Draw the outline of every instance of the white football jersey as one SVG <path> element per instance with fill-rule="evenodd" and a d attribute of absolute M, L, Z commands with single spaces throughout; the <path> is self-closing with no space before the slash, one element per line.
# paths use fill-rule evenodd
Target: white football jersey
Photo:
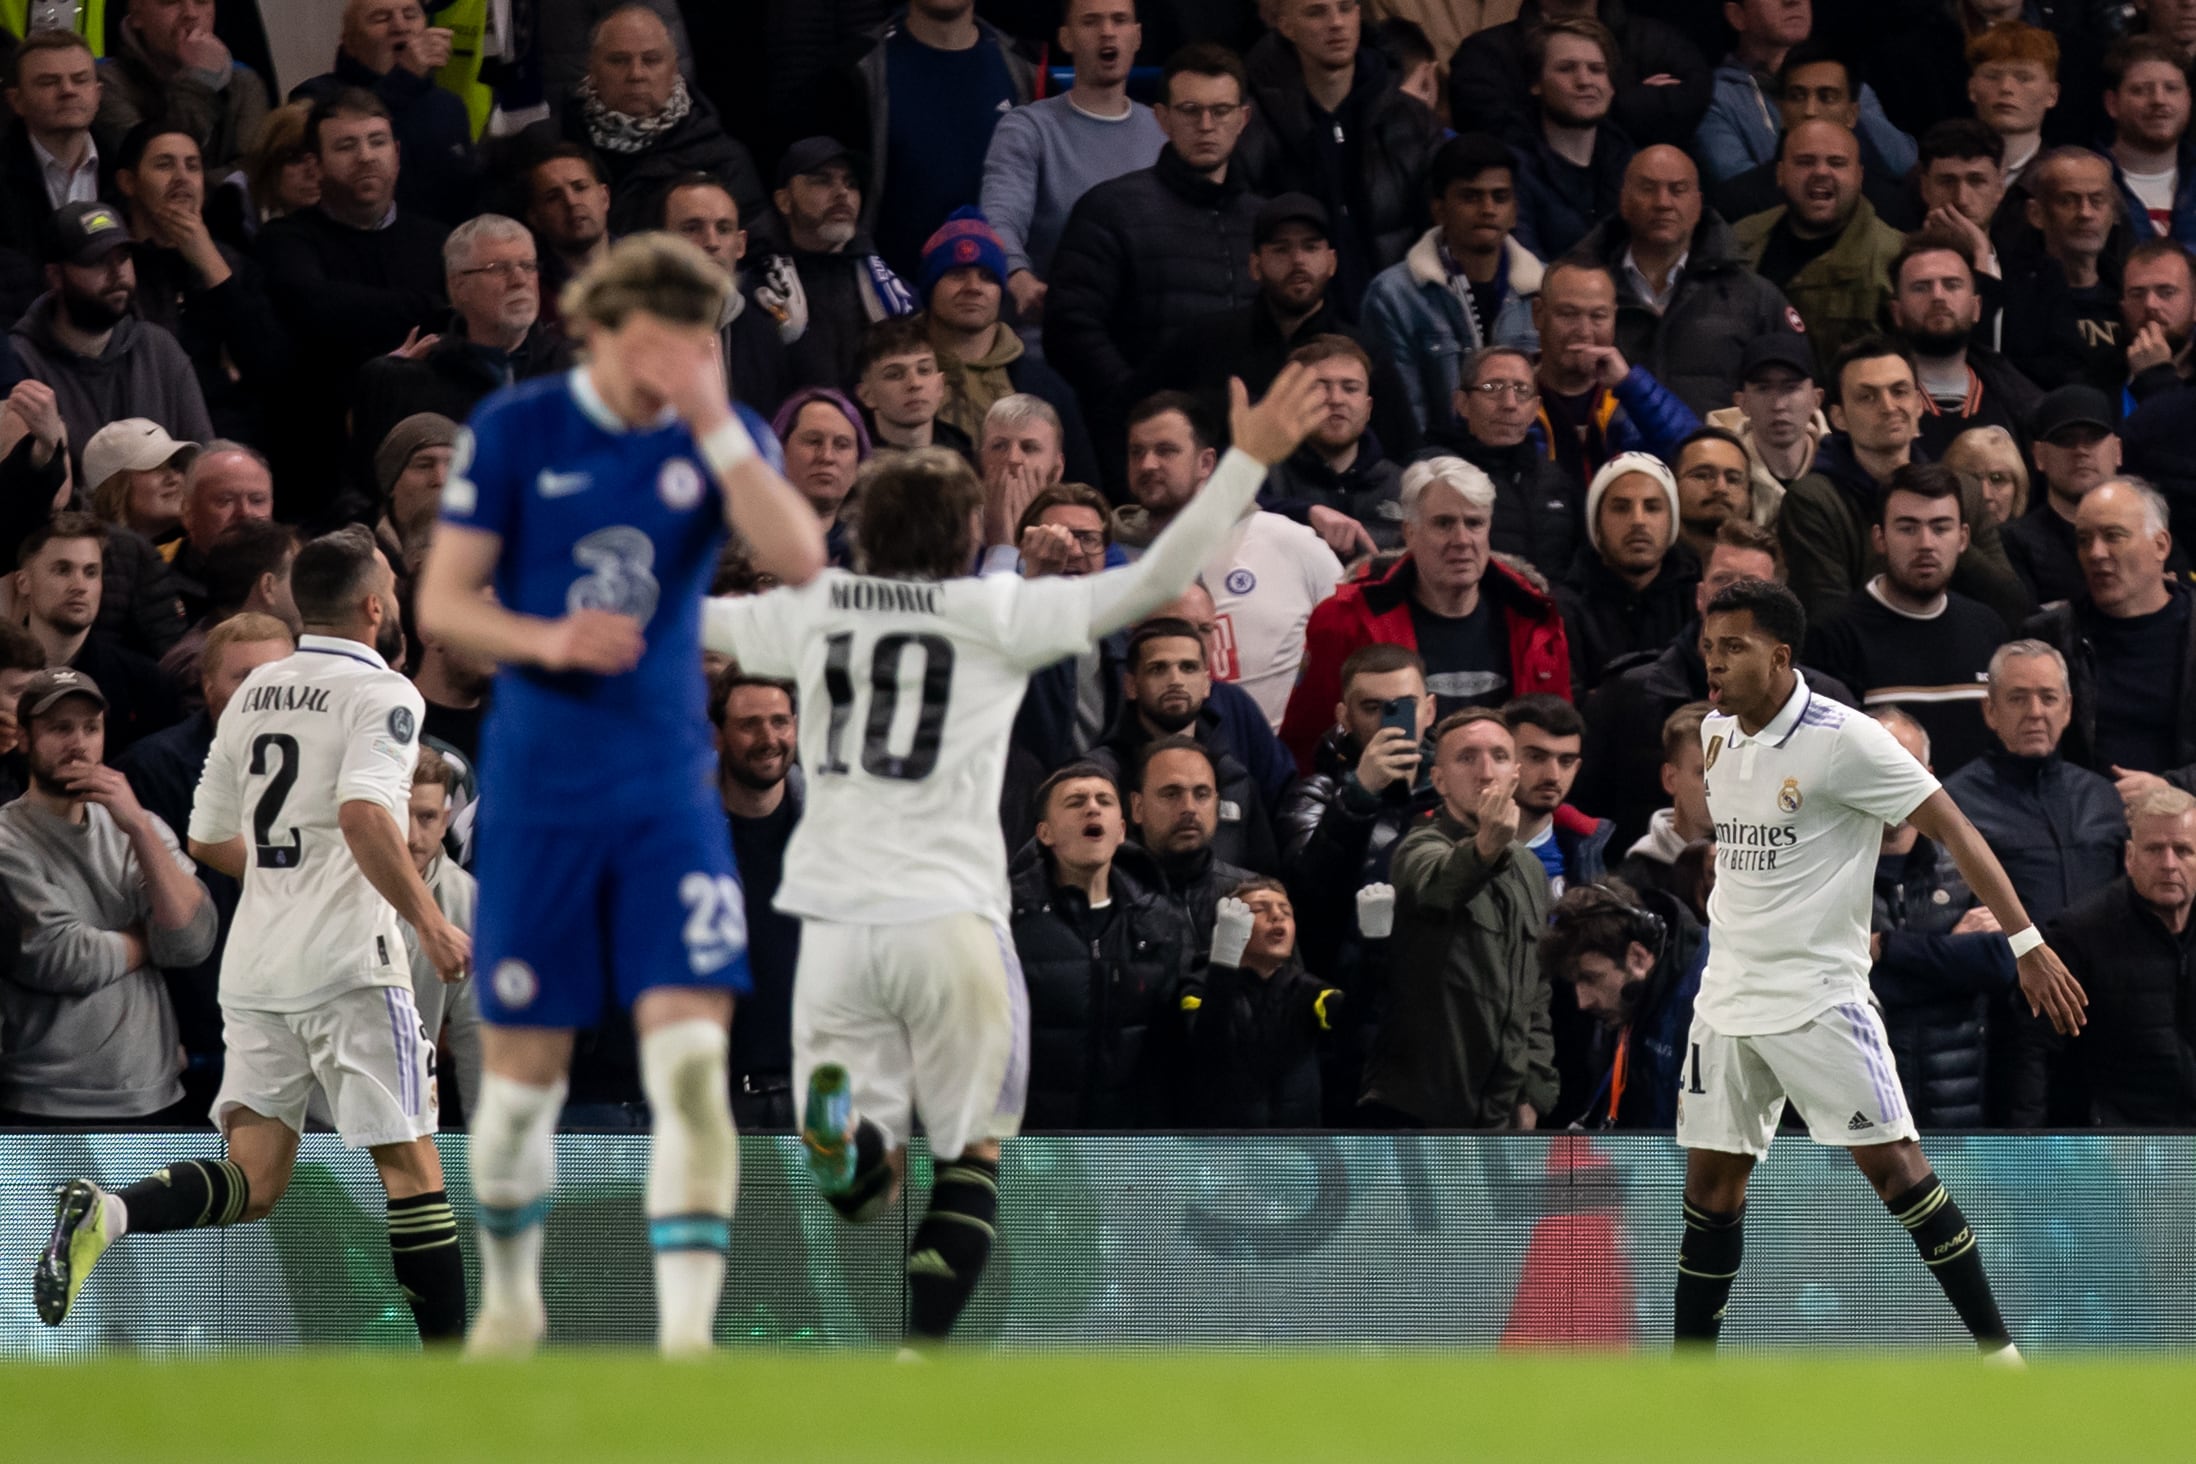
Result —
<path fill-rule="evenodd" d="M 1207 561 L 1199 577 L 1215 602 L 1219 651 L 1213 671 L 1215 679 L 1238 682 L 1259 704 L 1274 728 L 1280 725 L 1303 659 L 1307 622 L 1313 609 L 1333 594 L 1344 575 L 1343 564 L 1316 532 L 1279 514 L 1260 511 L 1237 522 L 1217 554 Z"/>
<path fill-rule="evenodd" d="M 1886 826 L 1901 823 L 1940 785 L 1875 719 L 1814 694 L 1800 678 L 1789 701 L 1757 735 L 1746 736 L 1732 715 L 1713 713 L 1702 724 L 1707 796 L 1716 831 L 1716 880 L 1709 904 L 1709 957 L 1694 1010 L 1716 1032 L 1734 1037 L 1792 1031 L 1838 1004 L 1869 1002 L 1869 936 L 1874 872 Z"/>
<path fill-rule="evenodd" d="M 968 911 L 1005 923 L 1010 911 L 999 806 L 1011 728 L 1031 673 L 1091 644 L 1097 576 L 1026 579 L 1005 575 L 934 582 L 872 578 L 830 569 L 803 586 L 711 604 L 712 644 L 731 650 L 744 672 L 795 681 L 800 699 L 799 753 L 807 778 L 807 804 L 790 841 L 776 907 L 789 914 L 856 924 L 900 924 Z"/>
<path fill-rule="evenodd" d="M 307 1011 L 342 990 L 380 986 L 410 987 L 409 966 L 399 916 L 362 874 L 338 825 L 341 805 L 357 800 L 379 804 L 404 828 L 424 702 L 416 688 L 364 644 L 306 634 L 294 655 L 254 670 L 222 713 L 193 803 L 189 837 L 212 844 L 242 834 L 248 843 L 242 893 L 222 961 L 219 986 L 222 1006 L 273 1012 Z"/>

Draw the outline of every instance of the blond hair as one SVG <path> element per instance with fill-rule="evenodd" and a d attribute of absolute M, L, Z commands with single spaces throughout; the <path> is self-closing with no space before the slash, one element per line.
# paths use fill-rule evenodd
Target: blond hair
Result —
<path fill-rule="evenodd" d="M 2196 810 L 2196 797 L 2181 789 L 2168 785 L 2139 796 L 2130 807 L 2128 820 L 2131 831 L 2136 823 L 2145 818 L 2159 818 L 2176 819 Z"/>
<path fill-rule="evenodd" d="M 729 303 L 732 280 L 695 245 L 674 235 L 652 232 L 629 236 L 613 245 L 607 255 L 569 282 L 560 296 L 559 308 L 565 321 L 616 330 L 632 312 L 641 311 L 673 324 L 718 326 Z"/>

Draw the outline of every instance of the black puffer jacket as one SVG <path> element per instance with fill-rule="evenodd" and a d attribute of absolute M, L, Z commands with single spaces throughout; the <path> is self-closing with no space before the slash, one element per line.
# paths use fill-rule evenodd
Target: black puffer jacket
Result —
<path fill-rule="evenodd" d="M 1369 45 L 1358 52 L 1351 90 L 1329 124 L 1314 117 L 1296 50 L 1277 34 L 1270 33 L 1253 48 L 1248 60 L 1253 112 L 1236 154 L 1254 191 L 1269 197 L 1297 191 L 1319 199 L 1328 211 L 1339 256 L 1335 295 L 1352 318 L 1372 275 L 1400 261 L 1427 225 L 1426 176 L 1437 138 L 1437 120 L 1422 103 L 1401 93 L 1387 57 Z M 1323 125 L 1338 125 L 1352 140 L 1339 175 L 1329 164 Z"/>
<path fill-rule="evenodd" d="M 1182 1122 L 1191 1127 L 1223 1129 L 1314 1129 L 1322 1125 L 1321 1040 L 1342 1016 L 1343 993 L 1312 975 L 1294 954 L 1267 979 L 1243 968 L 1208 965 L 1201 978 L 1185 987 L 1179 1004 L 1188 1033 Z"/>
<path fill-rule="evenodd" d="M 1214 765 L 1220 817 L 1212 846 L 1214 855 L 1227 864 L 1259 872 L 1278 871 L 1279 859 L 1270 813 L 1249 770 L 1227 750 L 1219 733 L 1220 716 L 1209 700 L 1185 732 L 1204 746 Z M 1123 704 L 1115 726 L 1105 741 L 1090 749 L 1090 759 L 1105 767 L 1121 787 L 1133 785 L 1144 746 L 1152 740 L 1131 704 Z"/>
<path fill-rule="evenodd" d="M 1997 933 L 1952 934 L 1953 927 L 1978 902 L 1951 859 L 1929 840 L 1921 837 L 1906 855 L 1880 855 L 1874 884 L 1872 930 L 1883 936 L 1882 952 L 1871 973 L 1871 985 L 1882 1006 L 1890 1047 L 1913 1119 L 1921 1129 L 1981 1127 L 1987 1122 L 1988 1027 L 2007 1008 L 2005 995 L 2015 983 L 2014 961 L 2004 936 Z"/>
<path fill-rule="evenodd" d="M 1125 843 L 1116 854 L 1109 878 L 1110 908 L 1093 913 L 1080 889 L 1056 884 L 1051 854 L 1032 842 L 1018 854 L 1011 872 L 1012 932 L 1029 999 L 1030 1073 L 1023 1125 L 1026 1130 L 1116 1129 L 1160 1126 L 1173 1116 L 1165 1049 L 1171 1044 L 1190 934 L 1174 903 L 1164 894 L 1155 864 L 1141 848 Z"/>
<path fill-rule="evenodd" d="M 1249 276 L 1252 224 L 1262 200 L 1248 189 L 1241 166 L 1231 166 L 1222 182 L 1213 183 L 1189 167 L 1169 145 L 1153 166 L 1101 183 L 1077 201 L 1057 245 L 1044 319 L 1045 357 L 1066 376 L 1093 417 L 1115 426 L 1126 403 L 1119 399 L 1162 340 L 1177 327 L 1202 315 L 1248 305 L 1257 295 Z"/>
<path fill-rule="evenodd" d="M 1762 335 L 1792 332 L 1796 319 L 1780 289 L 1749 267 L 1722 216 L 1705 209 L 1694 232 L 1668 309 L 1657 315 L 1621 265 L 1630 244 L 1629 228 L 1620 216 L 1604 220 L 1586 235 L 1573 253 L 1606 264 L 1618 285 L 1618 314 L 1615 344 L 1628 362 L 1645 368 L 1698 415 L 1730 406 L 1740 381 L 1739 364 L 1747 343 Z"/>
<path fill-rule="evenodd" d="M 1615 35 L 1617 55 L 1612 69 L 1615 97 L 1608 117 L 1641 147 L 1657 143 L 1688 147 L 1712 99 L 1712 68 L 1685 35 L 1660 20 L 1630 14 L 1621 0 L 1600 0 L 1596 17 Z M 1536 124 L 1538 112 L 1529 88 L 1538 79 L 1527 74 L 1526 36 L 1547 18 L 1538 0 L 1525 0 L 1515 19 L 1480 30 L 1466 38 L 1453 55 L 1449 83 L 1452 125 L 1459 131 L 1511 133 Z M 1643 85 L 1643 79 L 1661 74 L 1677 77 L 1676 85 Z"/>
<path fill-rule="evenodd" d="M 1185 957 L 1185 969 L 1197 969 L 1206 961 L 1214 930 L 1218 902 L 1246 881 L 1257 877 L 1252 871 L 1218 860 L 1211 845 L 1188 855 L 1157 856 L 1144 852 L 1155 861 L 1166 896 L 1192 933 Z"/>
<path fill-rule="evenodd" d="M 1347 515 L 1365 527 L 1380 551 L 1403 549 L 1400 504 L 1400 468 L 1380 455 L 1378 439 L 1369 432 L 1360 442 L 1358 454 L 1349 467 L 1338 472 L 1309 444 L 1271 468 L 1260 494 L 1260 507 L 1309 526 L 1312 507 L 1326 507 Z"/>
<path fill-rule="evenodd" d="M 1552 583 L 1564 574 L 1582 541 L 1583 494 L 1575 478 L 1558 463 L 1538 450 L 1530 438 L 1511 447 L 1491 447 L 1473 437 L 1461 418 L 1430 430 L 1420 460 L 1443 455 L 1459 457 L 1484 471 L 1497 489 L 1489 541 L 1493 552 L 1523 558 Z"/>
<path fill-rule="evenodd" d="M 2072 717 L 2061 743 L 2061 751 L 2068 760 L 2101 773 L 2108 770 L 2094 768 L 2097 712 L 2097 683 L 2095 649 L 2090 625 L 2100 614 L 2086 595 L 2035 615 L 2022 627 L 2023 636 L 2041 640 L 2055 647 L 2067 661 L 2072 697 Z M 2183 652 L 2181 676 L 2182 693 L 2175 707 L 2175 742 L 2173 766 L 2160 772 L 2167 781 L 2185 790 L 2196 791 L 2196 694 L 2196 626 L 2196 614 L 2192 614 Z M 2176 596 L 2192 593 L 2185 584 L 2175 583 L 2171 588 Z"/>
<path fill-rule="evenodd" d="M 1609 666 L 1621 659 L 1665 645 L 1692 620 L 1700 575 L 1699 557 L 1687 546 L 1679 543 L 1666 552 L 1656 577 L 1644 588 L 1636 589 L 1617 574 L 1591 545 L 1581 544 L 1565 579 L 1553 589 L 1571 646 L 1571 666 L 1576 700 L 1601 683 Z"/>

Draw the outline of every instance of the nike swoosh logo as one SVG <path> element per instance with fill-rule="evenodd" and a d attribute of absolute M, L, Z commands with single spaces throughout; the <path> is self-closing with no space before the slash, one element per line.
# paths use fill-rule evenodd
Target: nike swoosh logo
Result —
<path fill-rule="evenodd" d="M 583 472 L 560 473 L 545 469 L 537 476 L 537 489 L 543 498 L 557 498 L 571 495 L 587 489 L 592 484 L 590 475 Z"/>

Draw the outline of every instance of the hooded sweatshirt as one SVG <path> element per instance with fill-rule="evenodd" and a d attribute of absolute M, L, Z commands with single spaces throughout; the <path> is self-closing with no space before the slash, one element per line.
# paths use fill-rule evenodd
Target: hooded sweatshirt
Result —
<path fill-rule="evenodd" d="M 80 479 L 82 448 L 102 426 L 122 418 L 143 417 L 158 423 L 179 441 L 206 442 L 215 435 L 193 366 L 177 340 L 164 329 L 128 316 L 119 321 L 99 357 L 85 357 L 63 345 L 54 335 L 54 318 L 60 304 L 58 292 L 49 291 L 34 301 L 10 335 L 25 373 L 51 386 L 67 430 L 71 454 Z"/>

